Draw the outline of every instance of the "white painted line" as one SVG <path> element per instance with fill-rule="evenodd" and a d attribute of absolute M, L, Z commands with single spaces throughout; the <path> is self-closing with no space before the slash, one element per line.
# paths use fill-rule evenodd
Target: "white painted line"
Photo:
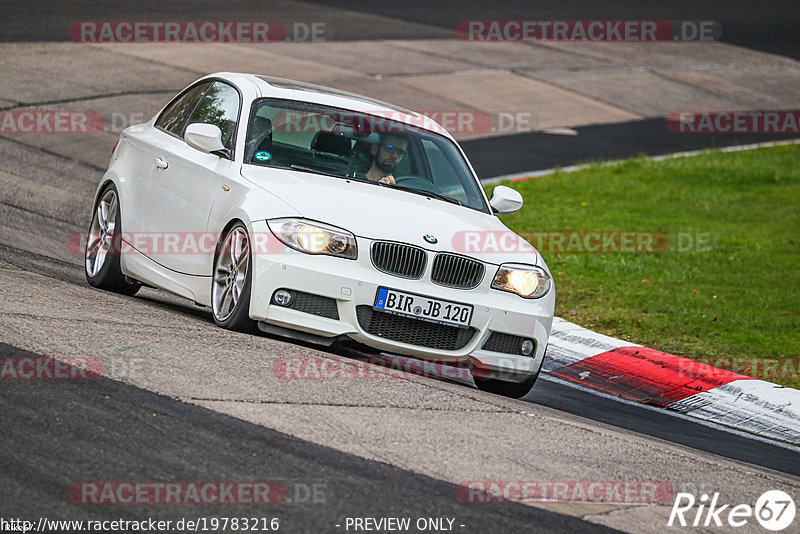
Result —
<path fill-rule="evenodd" d="M 592 166 L 611 166 L 620 164 L 629 160 L 612 160 L 608 161 L 573 165 L 564 167 L 516 173 L 493 177 L 481 180 L 481 184 L 492 184 L 507 180 L 522 181 L 529 179 L 537 178 L 558 172 L 574 172 Z M 737 145 L 726 147 L 682 152 L 652 156 L 648 156 L 648 159 L 655 161 L 694 156 L 706 153 L 721 152 L 734 152 L 767 147 L 780 146 L 792 144 L 800 144 L 800 138 L 790 140 L 767 142 L 743 145 Z"/>

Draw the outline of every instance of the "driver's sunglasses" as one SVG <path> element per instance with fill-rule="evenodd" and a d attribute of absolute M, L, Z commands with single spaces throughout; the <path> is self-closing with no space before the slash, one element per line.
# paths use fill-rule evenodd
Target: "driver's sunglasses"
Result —
<path fill-rule="evenodd" d="M 406 150 L 404 149 L 398 148 L 390 144 L 386 144 L 382 146 L 388 153 L 392 154 L 396 153 L 401 158 L 406 154 Z"/>

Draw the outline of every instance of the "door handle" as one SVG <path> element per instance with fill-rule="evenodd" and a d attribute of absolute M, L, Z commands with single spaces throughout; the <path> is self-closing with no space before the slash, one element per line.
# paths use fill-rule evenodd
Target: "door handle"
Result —
<path fill-rule="evenodd" d="M 154 164 L 157 168 L 162 169 L 166 169 L 169 167 L 169 163 L 164 159 L 159 157 L 155 157 Z"/>

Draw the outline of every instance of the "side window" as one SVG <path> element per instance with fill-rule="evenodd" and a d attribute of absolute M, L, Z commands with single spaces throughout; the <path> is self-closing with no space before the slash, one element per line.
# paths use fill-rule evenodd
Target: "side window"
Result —
<path fill-rule="evenodd" d="M 212 84 L 212 82 L 208 82 L 197 85 L 187 91 L 165 109 L 156 122 L 156 126 L 177 136 L 181 136 L 188 119 L 202 97 Z"/>
<path fill-rule="evenodd" d="M 238 92 L 230 85 L 220 82 L 215 82 L 205 94 L 187 122 L 187 126 L 194 123 L 207 123 L 217 125 L 222 132 L 222 141 L 225 147 L 231 150 L 240 108 L 240 98 Z"/>

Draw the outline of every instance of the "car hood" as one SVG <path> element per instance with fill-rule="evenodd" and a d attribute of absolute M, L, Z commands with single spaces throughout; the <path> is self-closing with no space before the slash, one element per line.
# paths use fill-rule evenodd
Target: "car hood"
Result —
<path fill-rule="evenodd" d="M 540 265 L 544 263 L 536 250 L 521 238 L 512 232 L 495 216 L 433 198 L 373 184 L 297 171 L 244 165 L 242 169 L 243 177 L 276 196 L 296 210 L 304 218 L 327 223 L 345 229 L 360 237 L 409 243 L 433 251 L 450 251 L 473 257 L 489 263 L 497 264 L 513 262 Z M 425 236 L 433 236 L 438 242 L 434 244 L 426 242 Z"/>

